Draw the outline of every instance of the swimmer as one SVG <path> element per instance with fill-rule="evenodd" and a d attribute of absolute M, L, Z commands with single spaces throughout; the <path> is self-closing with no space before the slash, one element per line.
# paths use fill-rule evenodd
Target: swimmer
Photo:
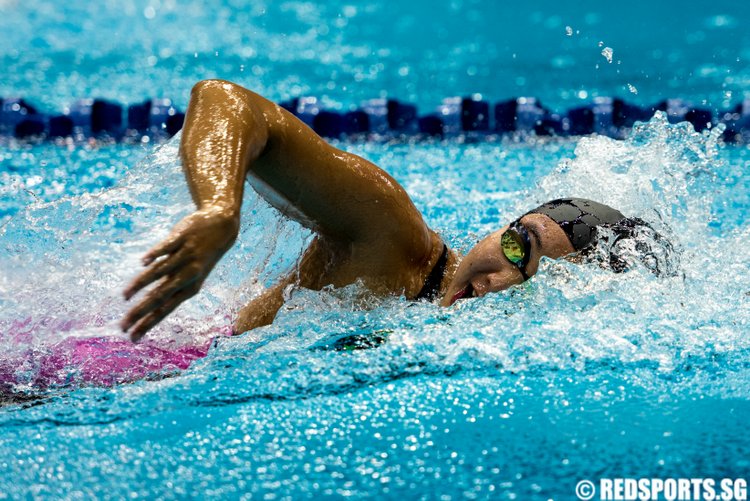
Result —
<path fill-rule="evenodd" d="M 123 292 L 128 301 L 148 285 L 155 284 L 125 316 L 120 326 L 136 342 L 178 306 L 198 292 L 207 276 L 238 236 L 241 204 L 246 180 L 266 200 L 285 215 L 315 232 L 315 237 L 300 258 L 294 270 L 239 311 L 233 332 L 240 333 L 271 323 L 284 301 L 283 292 L 289 285 L 319 290 L 325 286 L 343 287 L 359 280 L 375 294 L 398 294 L 410 299 L 439 300 L 439 305 L 448 307 L 462 298 L 479 297 L 525 282 L 537 272 L 541 258 L 579 258 L 592 250 L 598 228 L 607 227 L 616 238 L 629 237 L 639 228 L 648 227 L 643 221 L 627 218 L 615 209 L 593 201 L 571 198 L 549 201 L 485 237 L 462 258 L 425 221 L 404 189 L 386 171 L 356 155 L 334 148 L 288 111 L 245 88 L 223 80 L 200 81 L 192 90 L 182 134 L 180 157 L 196 210 L 176 224 L 169 236 L 143 256 L 144 269 Z M 607 264 L 617 272 L 627 265 L 613 254 Z"/>

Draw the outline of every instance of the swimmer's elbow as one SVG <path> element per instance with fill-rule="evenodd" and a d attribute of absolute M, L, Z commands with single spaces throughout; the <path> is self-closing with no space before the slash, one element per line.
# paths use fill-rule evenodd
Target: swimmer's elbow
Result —
<path fill-rule="evenodd" d="M 238 335 L 271 324 L 274 319 L 274 315 L 253 315 L 249 314 L 241 318 L 238 318 L 232 329 L 233 335 Z"/>
<path fill-rule="evenodd" d="M 242 333 L 260 327 L 271 324 L 284 302 L 282 291 L 287 284 L 287 280 L 283 282 L 265 291 L 240 310 L 233 328 L 235 333 Z"/>
<path fill-rule="evenodd" d="M 191 91 L 191 101 L 196 102 L 204 102 L 216 106 L 224 105 L 229 109 L 245 112 L 249 110 L 257 115 L 261 114 L 262 109 L 265 104 L 270 102 L 265 98 L 239 85 L 229 81 L 217 79 L 208 79 L 197 82 L 193 87 Z"/>
<path fill-rule="evenodd" d="M 229 140 L 235 139 L 240 143 L 232 146 L 247 145 L 248 162 L 258 157 L 263 151 L 268 140 L 269 130 L 264 111 L 269 101 L 233 82 L 216 79 L 207 79 L 196 83 L 192 89 L 185 130 L 183 137 L 190 136 L 190 131 L 197 130 L 200 136 L 222 134 Z"/>
<path fill-rule="evenodd" d="M 258 113 L 265 104 L 271 102 L 258 94 L 238 84 L 226 80 L 218 79 L 206 79 L 198 82 L 192 87 L 191 94 L 191 99 L 209 99 L 215 102 L 225 103 L 237 108 L 249 107 L 254 112 Z"/>
<path fill-rule="evenodd" d="M 239 85 L 232 82 L 220 79 L 205 79 L 198 82 L 191 88 L 191 96 L 199 95 L 218 89 L 222 89 L 230 91 L 239 91 L 240 89 L 244 90 L 244 88 Z"/>

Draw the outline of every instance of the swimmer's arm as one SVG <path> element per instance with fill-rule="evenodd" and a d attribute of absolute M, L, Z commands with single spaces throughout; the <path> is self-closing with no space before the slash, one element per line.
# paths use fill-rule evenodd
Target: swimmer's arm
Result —
<path fill-rule="evenodd" d="M 240 334 L 256 328 L 271 324 L 273 321 L 278 311 L 283 305 L 285 301 L 284 292 L 288 287 L 295 284 L 296 273 L 291 273 L 276 284 L 266 290 L 241 309 L 234 324 L 233 331 L 236 334 Z"/>
<path fill-rule="evenodd" d="M 240 310 L 233 329 L 235 334 L 239 334 L 272 323 L 278 311 L 285 302 L 285 292 L 289 286 L 298 286 L 318 290 L 324 285 L 326 268 L 332 261 L 331 247 L 320 237 L 315 237 L 302 255 L 294 270 L 289 273 L 273 286 L 266 290 Z"/>
<path fill-rule="evenodd" d="M 301 121 L 278 106 L 248 90 L 228 82 L 213 80 L 199 83 L 194 88 L 187 114 L 180 151 L 188 184 L 198 210 L 179 223 L 167 239 L 150 251 L 143 259 L 147 268 L 125 291 L 126 300 L 151 283 L 160 282 L 123 318 L 122 327 L 136 341 L 184 301 L 196 294 L 213 267 L 236 239 L 245 177 L 249 174 L 271 188 L 296 210 L 284 211 L 288 216 L 315 230 L 331 244 L 344 248 L 358 244 L 366 245 L 371 258 L 407 266 L 424 261 L 430 253 L 431 235 L 419 212 L 401 186 L 383 170 L 365 159 L 330 146 Z"/>
<path fill-rule="evenodd" d="M 183 130 L 180 152 L 186 179 L 193 199 L 199 210 L 213 210 L 238 223 L 245 179 L 249 165 L 262 154 L 268 139 L 268 126 L 254 96 L 230 82 L 210 80 L 200 82 L 193 88 Z"/>
<path fill-rule="evenodd" d="M 249 168 L 248 177 L 261 183 L 261 195 L 265 196 L 262 184 L 271 187 L 293 210 L 285 211 L 284 207 L 278 207 L 282 212 L 330 240 L 344 245 L 365 244 L 384 252 L 423 259 L 430 250 L 430 232 L 421 215 L 404 189 L 392 176 L 370 161 L 352 153 L 338 149 L 325 141 L 296 117 L 281 107 L 274 105 L 267 109 L 266 117 L 269 127 L 269 141 L 263 156 Z"/>
<path fill-rule="evenodd" d="M 181 153 L 188 183 L 199 210 L 206 206 L 238 221 L 245 177 L 249 176 L 263 197 L 276 199 L 289 208 L 277 207 L 289 217 L 332 240 L 343 244 L 373 242 L 410 253 L 416 251 L 420 256 L 429 251 L 430 235 L 421 215 L 403 188 L 390 175 L 368 160 L 330 145 L 297 118 L 276 104 L 249 90 L 226 81 L 212 80 L 199 83 L 194 87 L 183 133 Z"/>
<path fill-rule="evenodd" d="M 129 299 L 144 287 L 158 281 L 157 285 L 126 315 L 121 324 L 123 331 L 130 331 L 132 341 L 136 341 L 183 302 L 197 293 L 203 282 L 215 265 L 237 238 L 244 183 L 248 167 L 262 153 L 268 138 L 268 127 L 252 96 L 232 84 L 219 81 L 204 81 L 194 87 L 186 117 L 180 150 L 185 176 L 197 210 L 178 223 L 168 237 L 144 256 L 143 261 L 147 269 L 134 280 L 125 291 L 125 298 Z"/>

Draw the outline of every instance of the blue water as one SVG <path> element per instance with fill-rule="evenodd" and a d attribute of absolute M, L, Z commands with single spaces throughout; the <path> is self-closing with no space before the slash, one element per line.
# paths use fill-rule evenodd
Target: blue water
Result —
<path fill-rule="evenodd" d="M 646 105 L 668 97 L 681 97 L 719 109 L 739 101 L 750 86 L 750 3 L 689 2 L 679 0 L 610 2 L 538 0 L 530 4 L 469 0 L 356 3 L 337 0 L 322 2 L 253 0 L 227 0 L 212 2 L 160 0 L 54 2 L 49 0 L 1 0 L 0 5 L 0 69 L 0 95 L 23 95 L 50 109 L 61 109 L 77 97 L 103 97 L 133 104 L 151 96 L 173 98 L 180 107 L 186 105 L 189 88 L 200 78 L 219 77 L 237 81 L 273 99 L 284 99 L 308 92 L 320 96 L 326 104 L 347 107 L 383 94 L 412 101 L 428 112 L 444 97 L 477 92 L 494 101 L 521 95 L 535 95 L 554 108 L 570 107 L 596 95 L 615 95 Z M 611 64 L 601 53 L 606 47 L 613 51 Z"/>
<path fill-rule="evenodd" d="M 340 290 L 294 291 L 273 325 L 215 343 L 208 356 L 181 373 L 113 387 L 81 385 L 74 363 L 57 369 L 63 383 L 39 387 L 25 383 L 47 370 L 37 362 L 63 339 L 120 336 L 116 324 L 126 307 L 119 292 L 139 268 L 139 257 L 193 207 L 176 156 L 179 137 L 159 148 L 103 145 L 1 145 L 0 162 L 0 362 L 19 360 L 17 394 L 45 398 L 0 407 L 0 497 L 19 498 L 311 498 L 328 497 L 573 500 L 576 481 L 606 477 L 739 477 L 750 471 L 747 417 L 750 410 L 750 256 L 747 252 L 750 148 L 721 146 L 710 133 L 701 135 L 658 116 L 621 142 L 605 138 L 483 143 L 339 143 L 340 147 L 374 160 L 403 184 L 428 222 L 456 247 L 467 251 L 479 238 L 540 202 L 563 195 L 590 197 L 647 220 L 673 239 L 677 275 L 657 278 L 641 267 L 617 276 L 595 266 L 547 260 L 533 280 L 509 291 L 462 302 L 450 309 L 393 298 L 371 298 L 356 285 Z M 154 92 L 184 96 L 193 80 L 202 76 L 235 77 L 241 50 L 257 43 L 258 60 L 266 74 L 239 78 L 279 98 L 295 84 L 321 92 L 337 67 L 336 83 L 355 77 L 354 63 L 371 59 L 373 46 L 390 47 L 384 66 L 404 59 L 419 76 L 435 70 L 432 84 L 392 68 L 351 92 L 334 86 L 329 99 L 344 103 L 385 90 L 426 100 L 464 91 L 505 73 L 522 73 L 562 103 L 567 88 L 616 92 L 621 81 L 607 83 L 577 66 L 555 73 L 541 63 L 565 26 L 596 26 L 623 46 L 660 47 L 682 26 L 676 41 L 684 56 L 673 61 L 629 60 L 633 72 L 685 75 L 678 94 L 722 101 L 726 77 L 698 77 L 694 70 L 712 59 L 727 65 L 735 94 L 747 90 L 743 63 L 723 57 L 716 44 L 725 37 L 726 51 L 747 46 L 741 8 L 670 17 L 675 8 L 655 6 L 637 34 L 616 26 L 607 9 L 583 4 L 564 13 L 540 3 L 540 38 L 526 47 L 528 72 L 490 57 L 488 79 L 451 78 L 425 37 L 400 38 L 366 30 L 366 19 L 398 18 L 403 11 L 357 7 L 355 16 L 342 3 L 317 8 L 299 1 L 240 9 L 227 2 L 213 12 L 164 0 L 128 8 L 109 2 L 52 8 L 41 2 L 0 2 L 4 23 L 19 23 L 0 47 L 4 66 L 43 75 L 32 82 L 11 71 L 1 85 L 59 107 L 74 96 L 101 93 L 127 101 Z M 248 189 L 240 238 L 197 295 L 150 335 L 152 342 L 168 346 L 204 343 L 249 299 L 291 266 L 311 234 L 281 217 Z M 374 349 L 342 353 L 313 348 L 345 334 L 392 329 L 387 343 Z M 445 27 L 444 48 L 497 36 L 483 16 L 473 31 Z M 471 4 L 436 8 L 429 19 L 470 20 Z M 517 11 L 518 28 L 497 10 L 509 30 L 529 28 L 538 17 L 532 10 Z M 277 49 L 312 44 L 317 48 L 307 64 Z M 150 67 L 140 60 L 171 46 L 173 56 Z M 582 42 L 572 57 L 604 58 Z M 445 65 L 467 66 L 473 62 L 467 49 Z M 685 41 L 694 30 L 705 32 L 699 49 Z M 28 319 L 28 336 L 14 336 L 13 324 Z M 108 34 L 88 28 L 103 19 L 116 28 Z M 663 78 L 645 100 L 673 89 Z M 612 15 L 628 20 L 625 6 L 609 6 Z M 330 31 L 292 37 L 324 23 Z M 368 53 L 358 53 L 354 35 L 361 33 Z M 336 25 L 341 18 L 360 27 L 357 33 Z M 501 79 L 490 95 L 510 92 Z M 225 50 L 211 60 L 206 54 L 213 47 Z M 662 22 L 674 30 L 645 30 Z M 643 98 L 645 77 L 634 84 Z M 150 21 L 170 30 L 146 29 Z M 191 33 L 174 29 L 189 21 Z"/>
<path fill-rule="evenodd" d="M 567 191 L 609 202 L 670 229 L 681 251 L 679 276 L 656 278 L 644 269 L 617 276 L 595 267 L 548 260 L 535 280 L 511 291 L 464 302 L 450 309 L 395 298 L 371 299 L 355 286 L 339 291 L 295 291 L 273 325 L 216 344 L 207 357 L 177 377 L 114 387 L 54 387 L 39 405 L 5 407 L 0 414 L 2 489 L 14 497 L 56 495 L 71 498 L 140 495 L 191 497 L 203 492 L 232 498 L 249 493 L 278 497 L 435 495 L 527 499 L 569 499 L 578 479 L 614 476 L 737 476 L 747 473 L 750 448 L 744 417 L 750 409 L 748 277 L 747 170 L 749 149 L 716 147 L 711 139 L 668 124 L 662 116 L 623 143 L 604 138 L 534 144 L 342 144 L 388 168 L 410 192 L 430 223 L 461 249 L 533 203 Z M 80 326 L 60 335 L 53 322 L 37 324 L 30 344 L 41 352 L 64 336 L 118 336 L 115 323 L 125 308 L 117 293 L 137 267 L 137 259 L 191 204 L 176 161 L 177 138 L 138 164 L 112 189 L 35 204 L 19 211 L 3 228 L 2 324 L 24 317 L 78 318 Z M 204 291 L 151 334 L 156 341 L 188 343 L 205 337 L 293 261 L 308 235 L 250 194 L 246 203 L 241 240 L 208 281 Z M 310 349 L 344 334 L 393 328 L 388 343 L 376 349 L 346 353 Z M 97 170 L 89 155 L 106 157 L 106 150 L 68 157 L 86 173 Z M 36 154 L 53 156 L 47 144 L 33 149 Z M 115 170 L 122 150 L 109 148 Z M 7 345 L 6 355 L 25 347 Z M 15 159 L 30 154 L 12 150 Z"/>

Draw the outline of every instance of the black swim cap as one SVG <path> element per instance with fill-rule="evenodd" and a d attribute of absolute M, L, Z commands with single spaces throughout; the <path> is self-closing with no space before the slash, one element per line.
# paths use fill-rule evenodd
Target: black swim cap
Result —
<path fill-rule="evenodd" d="M 626 219 L 622 213 L 606 205 L 589 200 L 578 198 L 565 198 L 550 201 L 528 212 L 527 214 L 537 213 L 546 215 L 555 221 L 565 232 L 575 250 L 580 251 L 589 245 L 596 236 L 596 226 L 614 225 Z"/>
<path fill-rule="evenodd" d="M 555 221 L 565 232 L 573 247 L 582 256 L 618 273 L 628 270 L 637 260 L 657 276 L 677 274 L 679 266 L 679 254 L 669 240 L 657 231 L 648 223 L 638 218 L 625 216 L 619 211 L 601 203 L 579 198 L 566 198 L 549 201 L 526 214 L 538 213 L 546 215 Z M 597 236 L 597 229 L 602 229 L 601 234 Z"/>

